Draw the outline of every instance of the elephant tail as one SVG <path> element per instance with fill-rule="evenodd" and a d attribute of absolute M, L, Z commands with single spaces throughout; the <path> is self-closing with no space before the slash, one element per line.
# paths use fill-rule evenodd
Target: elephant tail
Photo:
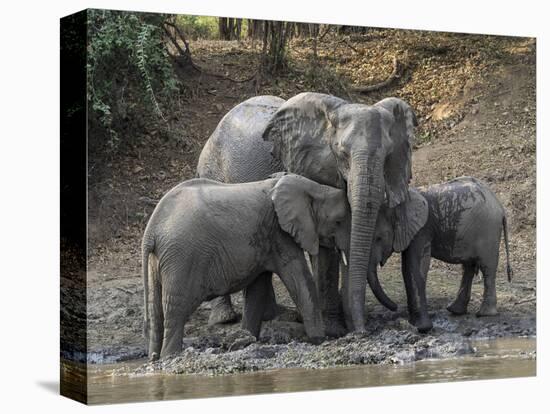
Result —
<path fill-rule="evenodd" d="M 508 281 L 511 282 L 512 280 L 513 275 L 513 271 L 510 262 L 509 246 L 508 233 L 508 229 L 506 215 L 503 215 L 503 219 L 502 219 L 504 238 L 506 253 L 506 261 L 507 273 Z"/>
<path fill-rule="evenodd" d="M 146 347 L 146 351 L 148 354 L 149 338 L 149 278 L 149 256 L 151 253 L 150 248 L 144 244 L 142 248 L 142 272 L 143 276 L 144 298 L 144 309 L 143 316 L 144 314 L 143 334 L 145 338 Z"/>
<path fill-rule="evenodd" d="M 160 273 L 158 258 L 153 251 L 155 246 L 144 243 L 142 250 L 142 257 L 143 263 L 142 268 L 143 274 L 144 296 L 144 320 L 143 331 L 146 343 L 146 350 L 150 358 L 154 359 L 159 356 L 151 353 L 159 350 L 157 346 L 152 347 L 156 349 L 151 349 L 150 336 L 152 331 L 156 333 L 162 328 L 158 325 L 163 318 L 157 313 L 162 310 L 161 298 Z M 149 286 L 152 286 L 152 294 L 153 316 L 150 315 L 149 296 Z M 158 335 L 154 335 L 155 341 L 159 340 Z"/>

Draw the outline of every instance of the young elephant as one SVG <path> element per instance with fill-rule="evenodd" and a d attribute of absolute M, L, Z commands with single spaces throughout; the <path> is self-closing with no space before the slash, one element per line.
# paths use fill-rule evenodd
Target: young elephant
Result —
<path fill-rule="evenodd" d="M 402 254 L 402 272 L 406 288 L 410 322 L 416 326 L 421 333 L 431 329 L 432 323 L 428 315 L 425 292 L 427 275 L 432 257 L 447 263 L 463 265 L 463 276 L 456 300 L 447 309 L 451 312 L 458 315 L 466 313 L 471 294 L 472 277 L 481 269 L 484 277 L 484 291 L 482 303 L 477 316 L 497 315 L 495 282 L 501 236 L 503 229 L 507 260 L 508 279 L 511 280 L 512 270 L 509 261 L 509 250 L 505 210 L 492 191 L 484 184 L 472 177 L 461 177 L 447 182 L 420 189 L 419 193 L 427 200 L 428 220 Z M 378 263 L 383 264 L 392 253 L 393 213 L 391 209 L 385 208 L 377 221 L 375 257 L 374 267 Z M 417 190 L 411 189 L 411 194 Z"/>
<path fill-rule="evenodd" d="M 315 283 L 306 262 L 303 250 L 315 256 L 318 252 L 320 243 L 330 243 L 347 253 L 349 246 L 349 228 L 350 214 L 345 192 L 296 175 L 284 175 L 262 181 L 240 184 L 226 184 L 206 179 L 195 179 L 178 184 L 163 197 L 152 214 L 144 234 L 142 247 L 145 306 L 144 332 L 148 343 L 149 355 L 152 359 L 178 352 L 181 348 L 184 325 L 192 313 L 203 301 L 245 289 L 245 315 L 242 326 L 258 337 L 263 313 L 265 285 L 270 279 L 272 273 L 278 274 L 302 315 L 307 335 L 314 342 L 319 343 L 325 334 Z M 151 315 L 149 315 L 149 288 L 152 293 Z"/>

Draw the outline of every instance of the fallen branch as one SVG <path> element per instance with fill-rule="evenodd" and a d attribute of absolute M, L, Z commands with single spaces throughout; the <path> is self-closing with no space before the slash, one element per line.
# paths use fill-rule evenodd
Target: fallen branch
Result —
<path fill-rule="evenodd" d="M 360 93 L 367 93 L 379 90 L 390 85 L 395 79 L 399 78 L 398 69 L 399 67 L 396 55 L 393 58 L 393 69 L 391 73 L 387 79 L 379 83 L 373 85 L 361 86 L 352 88 L 352 91 Z"/>
<path fill-rule="evenodd" d="M 536 296 L 533 296 L 516 302 L 513 304 L 516 305 L 531 302 L 536 300 Z"/>
<path fill-rule="evenodd" d="M 141 196 L 143 197 L 139 197 L 139 201 L 146 204 L 153 205 L 157 205 L 160 200 L 153 199 L 149 197 L 145 196 Z"/>
<path fill-rule="evenodd" d="M 135 295 L 135 292 L 133 292 L 127 289 L 125 289 L 121 287 L 115 287 L 116 289 L 125 293 L 129 295 Z"/>

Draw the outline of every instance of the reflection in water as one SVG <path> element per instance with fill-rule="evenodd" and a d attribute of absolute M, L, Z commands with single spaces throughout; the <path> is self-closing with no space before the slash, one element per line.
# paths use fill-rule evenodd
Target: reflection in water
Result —
<path fill-rule="evenodd" d="M 280 392 L 333 389 L 372 386 L 500 378 L 534 376 L 536 371 L 536 360 L 528 357 L 535 351 L 535 338 L 510 338 L 494 340 L 471 342 L 478 352 L 473 356 L 443 360 L 427 360 L 405 365 L 366 365 L 315 370 L 299 369 L 286 369 L 212 377 L 196 375 L 169 375 L 155 374 L 143 376 L 114 376 L 110 374 L 114 368 L 120 368 L 121 364 L 91 368 L 89 375 L 88 396 L 90 404 L 115 403 L 138 401 L 192 398 Z"/>

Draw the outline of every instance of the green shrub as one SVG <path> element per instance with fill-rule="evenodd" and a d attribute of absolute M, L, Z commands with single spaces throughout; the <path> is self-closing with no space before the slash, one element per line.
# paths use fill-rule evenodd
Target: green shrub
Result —
<path fill-rule="evenodd" d="M 139 129 L 152 123 L 166 124 L 161 104 L 181 89 L 175 74 L 163 38 L 163 22 L 170 16 L 166 15 L 100 10 L 88 10 L 88 59 L 87 63 L 88 79 L 88 100 L 90 109 L 89 120 L 91 124 L 106 133 L 106 141 L 97 144 L 105 144 L 112 149 L 117 148 L 123 131 L 125 136 L 132 136 L 132 130 Z"/>

